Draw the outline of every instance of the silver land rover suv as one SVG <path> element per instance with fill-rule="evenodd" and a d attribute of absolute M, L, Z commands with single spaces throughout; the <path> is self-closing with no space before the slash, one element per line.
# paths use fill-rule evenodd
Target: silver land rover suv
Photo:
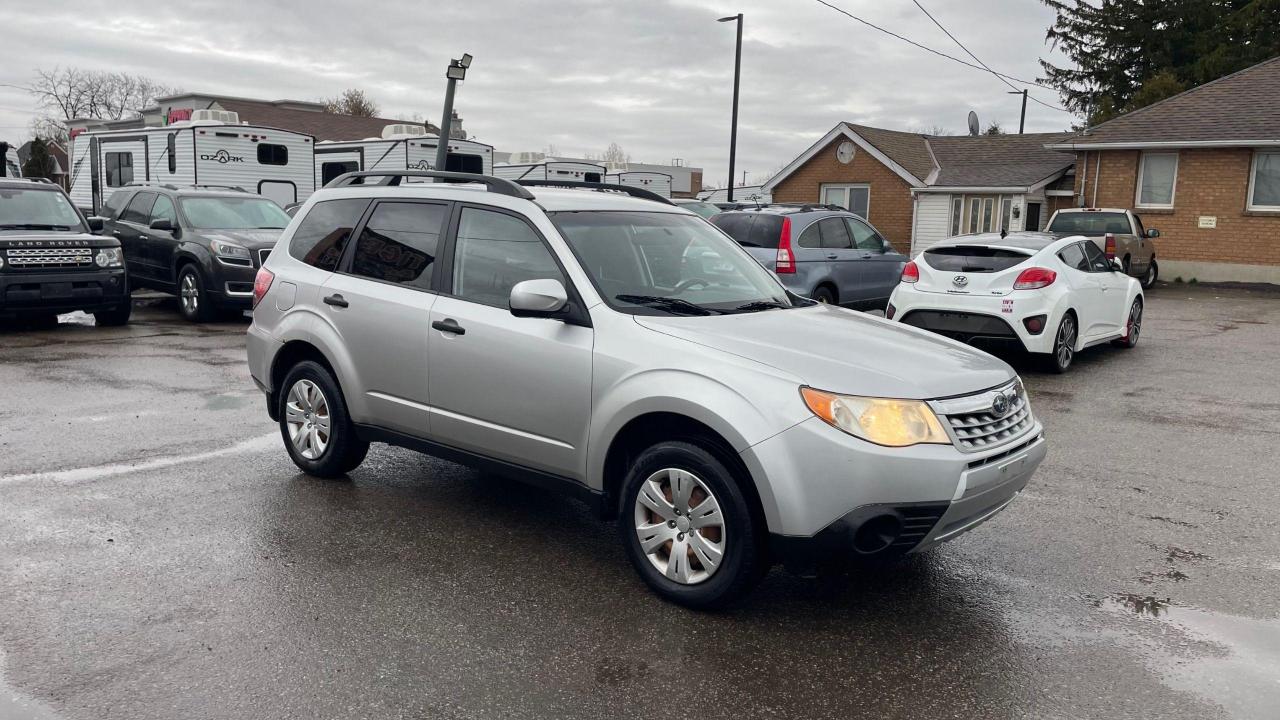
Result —
<path fill-rule="evenodd" d="M 358 467 L 373 441 L 398 445 L 565 491 L 617 520 L 622 540 L 639 575 L 660 595 L 691 607 L 718 607 L 743 594 L 777 560 L 794 566 L 835 557 L 887 558 L 923 550 L 971 528 L 1003 509 L 1025 486 L 1047 449 L 1020 380 L 1008 365 L 982 352 L 921 330 L 795 296 L 729 237 L 703 219 L 640 189 L 577 183 L 518 183 L 496 178 L 427 171 L 349 173 L 313 195 L 299 211 L 256 278 L 254 318 L 248 332 L 248 365 L 293 461 L 308 474 L 336 478 Z M 449 179 L 453 185 L 404 180 Z"/>

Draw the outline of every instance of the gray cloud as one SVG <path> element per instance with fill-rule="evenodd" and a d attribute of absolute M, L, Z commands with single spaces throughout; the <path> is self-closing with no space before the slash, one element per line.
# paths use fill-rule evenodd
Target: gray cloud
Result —
<path fill-rule="evenodd" d="M 388 115 L 419 113 L 436 122 L 448 58 L 469 51 L 477 58 L 456 100 L 469 132 L 504 151 L 534 150 L 553 144 L 565 155 L 599 151 L 616 141 L 637 160 L 664 163 L 675 157 L 705 168 L 707 181 L 726 180 L 733 55 L 733 26 L 714 19 L 740 10 L 746 14 L 738 166 L 756 183 L 842 119 L 904 130 L 940 125 L 961 133 L 967 110 L 1016 130 L 1019 101 L 994 77 L 925 53 L 854 22 L 810 0 L 739 0 L 733 4 L 702 0 L 513 0 L 346 2 L 110 0 L 77 2 L 7 3 L 0 7 L 0 27 L 6 27 L 0 85 L 26 85 L 37 66 L 69 65 L 140 73 L 184 89 L 253 97 L 315 99 L 352 87 L 366 88 Z M 976 0 L 963 4 L 928 1 L 924 5 L 991 66 L 1019 77 L 1036 78 L 1037 58 L 1049 55 L 1042 38 L 1053 14 L 1039 3 L 1022 0 Z M 962 53 L 908 1 L 835 0 L 851 12 L 951 54 Z M 0 86 L 0 138 L 21 141 L 35 107 L 22 90 Z M 1028 131 L 1064 130 L 1072 120 L 1068 115 L 1033 104 L 1028 108 Z M 1051 92 L 1040 90 L 1040 98 L 1057 103 Z"/>

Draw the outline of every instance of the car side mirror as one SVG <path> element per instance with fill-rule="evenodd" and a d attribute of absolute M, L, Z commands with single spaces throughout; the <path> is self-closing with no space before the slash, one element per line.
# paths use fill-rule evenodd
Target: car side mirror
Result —
<path fill-rule="evenodd" d="M 554 318 L 560 316 L 568 304 L 568 297 L 566 289 L 560 281 L 553 279 L 534 279 L 520 282 L 513 286 L 509 298 L 510 313 L 518 317 L 531 317 Z"/>
<path fill-rule="evenodd" d="M 91 233 L 98 233 L 103 231 L 104 227 L 104 218 L 96 216 L 86 218 L 88 227 Z"/>
<path fill-rule="evenodd" d="M 158 219 L 152 221 L 149 226 L 151 230 L 157 230 L 169 232 L 172 232 L 174 228 L 172 221 L 168 219 Z"/>
<path fill-rule="evenodd" d="M 1120 259 L 1115 258 L 1111 258 L 1109 262 L 1111 269 L 1115 272 L 1124 273 L 1124 268 L 1122 263 Z"/>
<path fill-rule="evenodd" d="M 1146 237 L 1152 239 L 1159 238 L 1161 235 L 1159 230 L 1154 228 L 1146 229 Z"/>

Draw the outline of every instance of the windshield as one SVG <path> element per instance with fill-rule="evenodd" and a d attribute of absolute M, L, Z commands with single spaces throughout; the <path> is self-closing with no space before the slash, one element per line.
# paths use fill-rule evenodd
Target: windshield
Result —
<path fill-rule="evenodd" d="M 585 211 L 549 213 L 553 222 L 568 242 L 597 289 L 611 306 L 625 313 L 649 315 L 704 315 L 768 310 L 795 306 L 777 280 L 729 238 L 701 219 L 677 213 Z"/>
<path fill-rule="evenodd" d="M 234 197 L 201 197 L 180 199 L 183 211 L 190 226 L 196 229 L 282 229 L 289 224 L 290 218 L 280 207 L 270 200 L 253 197 L 242 198 Z"/>
<path fill-rule="evenodd" d="M 1109 233 L 1120 234 L 1128 234 L 1132 231 L 1127 217 L 1125 213 L 1105 212 L 1074 212 L 1072 213 L 1059 213 L 1053 220 L 1047 231 L 1084 235 L 1089 236 Z"/>
<path fill-rule="evenodd" d="M 63 193 L 55 190 L 0 187 L 0 230 L 58 230 L 82 232 L 86 230 L 78 213 Z"/>

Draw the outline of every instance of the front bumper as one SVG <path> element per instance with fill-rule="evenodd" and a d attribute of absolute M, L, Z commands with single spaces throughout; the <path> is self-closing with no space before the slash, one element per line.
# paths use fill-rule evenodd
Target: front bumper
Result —
<path fill-rule="evenodd" d="M 1061 318 L 1061 313 L 1052 299 L 1040 293 L 1016 292 L 1001 296 L 989 296 L 923 292 L 899 285 L 889 300 L 895 309 L 893 320 L 969 343 L 996 342 L 1014 342 L 1033 354 L 1052 352 L 1054 337 L 1053 330 Z M 1031 333 L 1024 322 L 1035 316 L 1044 316 L 1040 332 Z"/>
<path fill-rule="evenodd" d="M 253 286 L 258 266 L 243 266 L 230 264 L 214 259 L 211 264 L 210 293 L 218 306 L 229 309 L 248 309 L 252 308 Z"/>
<path fill-rule="evenodd" d="M 850 436 L 813 417 L 741 453 L 757 484 L 776 553 L 784 560 L 819 557 L 916 553 L 965 532 L 999 512 L 1024 488 L 1045 456 L 1048 449 L 1038 422 L 1021 435 L 989 450 L 965 453 L 951 445 L 919 445 L 907 448 L 885 448 Z M 866 542 L 879 532 L 887 542 Z"/>
<path fill-rule="evenodd" d="M 94 268 L 65 272 L 7 270 L 0 273 L 0 317 L 80 311 L 91 312 L 115 308 L 128 301 L 126 272 L 123 268 L 107 269 Z"/>

